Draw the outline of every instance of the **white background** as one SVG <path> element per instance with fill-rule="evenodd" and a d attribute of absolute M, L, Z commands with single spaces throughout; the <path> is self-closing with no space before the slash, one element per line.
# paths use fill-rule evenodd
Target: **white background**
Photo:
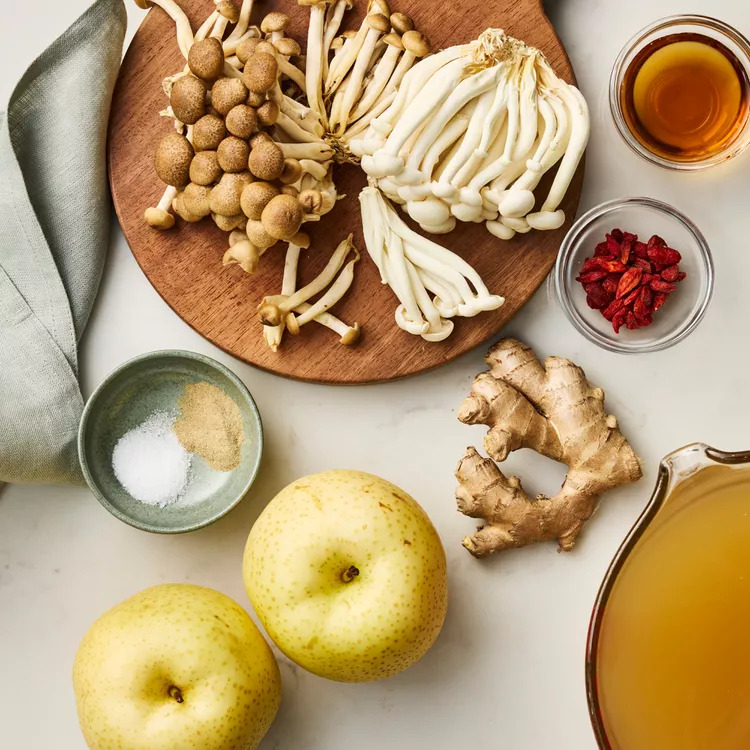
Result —
<path fill-rule="evenodd" d="M 551 543 L 508 552 L 488 561 L 475 561 L 459 544 L 474 523 L 455 511 L 453 469 L 467 444 L 481 445 L 484 429 L 462 426 L 454 413 L 483 363 L 483 348 L 433 373 L 395 384 L 345 389 L 294 383 L 253 369 L 220 352 L 181 322 L 163 303 L 138 268 L 118 228 L 114 229 L 104 282 L 80 351 L 85 396 L 110 370 L 132 356 L 157 348 L 186 348 L 212 355 L 234 369 L 252 390 L 266 423 L 266 452 L 258 484 L 237 510 L 207 529 L 177 537 L 151 535 L 130 528 L 109 515 L 85 489 L 13 486 L 0 492 L 0 746 L 12 750 L 83 750 L 69 674 L 78 641 L 97 616 L 134 592 L 157 583 L 188 581 L 217 588 L 248 607 L 239 566 L 246 534 L 265 503 L 284 485 L 303 474 L 339 467 L 362 469 L 391 479 L 421 502 L 436 524 L 448 553 L 451 591 L 448 621 L 434 649 L 416 667 L 387 682 L 355 686 L 331 683 L 293 668 L 283 659 L 284 704 L 263 749 L 314 750 L 496 747 L 511 750 L 593 750 L 595 745 L 588 721 L 583 674 L 585 640 L 592 602 L 609 560 L 650 494 L 659 458 L 683 444 L 700 439 L 727 450 L 750 449 L 747 322 L 750 317 L 750 155 L 702 175 L 686 176 L 665 172 L 638 159 L 617 140 L 604 103 L 607 78 L 616 53 L 627 38 L 655 18 L 687 10 L 715 15 L 750 35 L 750 21 L 744 0 L 660 0 L 548 0 L 547 9 L 569 53 L 592 111 L 592 131 L 582 209 L 616 196 L 646 194 L 672 202 L 695 220 L 713 248 L 717 271 L 715 298 L 704 322 L 684 343 L 666 352 L 628 357 L 603 352 L 574 332 L 544 286 L 505 331 L 528 340 L 540 355 L 557 354 L 575 359 L 608 394 L 607 403 L 644 461 L 646 476 L 639 484 L 607 495 L 573 553 L 560 555 Z M 0 31 L 0 101 L 4 101 L 29 62 L 87 7 L 89 0 L 4 0 Z M 564 470 L 525 451 L 512 457 L 507 468 L 521 475 L 530 492 L 555 492 Z M 129 1 L 129 39 L 143 14 Z"/>

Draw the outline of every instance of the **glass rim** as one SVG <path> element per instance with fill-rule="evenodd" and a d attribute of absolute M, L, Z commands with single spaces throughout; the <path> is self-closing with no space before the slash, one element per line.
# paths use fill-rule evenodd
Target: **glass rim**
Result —
<path fill-rule="evenodd" d="M 628 147 L 641 157 L 653 164 L 672 170 L 688 172 L 700 171 L 725 162 L 737 156 L 750 145 L 750 112 L 746 117 L 745 124 L 734 139 L 722 150 L 704 159 L 696 161 L 676 161 L 654 153 L 640 143 L 628 127 L 620 102 L 620 88 L 631 57 L 654 32 L 679 26 L 692 24 L 713 30 L 738 47 L 746 59 L 740 61 L 750 82 L 750 40 L 736 28 L 714 17 L 698 14 L 676 14 L 659 19 L 644 27 L 627 40 L 619 52 L 611 71 L 609 81 L 609 100 L 610 110 L 617 132 Z"/>
<path fill-rule="evenodd" d="M 592 208 L 576 220 L 562 242 L 554 270 L 554 282 L 558 300 L 567 318 L 582 335 L 605 350 L 620 354 L 639 354 L 664 350 L 682 341 L 697 327 L 704 317 L 712 298 L 714 283 L 714 271 L 713 260 L 709 245 L 699 228 L 684 214 L 672 206 L 657 199 L 646 197 L 628 197 L 607 201 Z M 706 278 L 706 289 L 699 306 L 692 315 L 671 333 L 664 337 L 634 345 L 626 346 L 613 341 L 592 327 L 579 313 L 571 298 L 572 291 L 565 282 L 565 275 L 572 252 L 584 231 L 594 222 L 612 211 L 627 206 L 645 207 L 656 210 L 678 221 L 692 236 L 699 250 L 699 255 Z"/>

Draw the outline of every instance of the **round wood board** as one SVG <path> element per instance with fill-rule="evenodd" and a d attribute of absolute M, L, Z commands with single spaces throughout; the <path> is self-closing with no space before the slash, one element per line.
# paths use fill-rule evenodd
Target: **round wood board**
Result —
<path fill-rule="evenodd" d="M 429 343 L 398 328 L 393 317 L 398 302 L 389 288 L 381 284 L 376 267 L 365 251 L 357 195 L 365 183 L 364 173 L 354 165 L 336 167 L 335 180 L 339 193 L 348 196 L 317 224 L 306 224 L 313 243 L 300 262 L 300 283 L 306 283 L 320 271 L 336 244 L 352 231 L 363 259 L 357 264 L 354 285 L 333 311 L 348 323 L 359 322 L 364 333 L 356 347 L 342 347 L 334 333 L 313 322 L 305 326 L 297 337 L 286 334 L 278 352 L 272 353 L 265 344 L 256 308 L 263 296 L 280 292 L 285 246 L 281 242 L 264 255 L 256 275 L 247 275 L 237 266 L 223 268 L 221 261 L 228 239 L 209 219 L 192 225 L 178 219 L 174 229 L 162 233 L 147 226 L 142 217 L 146 207 L 157 203 L 164 189 L 153 171 L 153 155 L 159 139 L 173 127 L 170 120 L 157 116 L 166 104 L 161 80 L 185 65 L 177 47 L 173 23 L 159 8 L 152 9 L 142 23 L 124 59 L 113 100 L 109 128 L 109 172 L 114 205 L 125 236 L 139 265 L 160 295 L 182 319 L 217 346 L 254 366 L 289 377 L 321 383 L 358 384 L 389 380 L 417 374 L 450 361 L 497 334 L 532 295 L 553 267 L 561 240 L 573 220 L 581 192 L 583 168 L 579 169 L 563 205 L 568 220 L 562 229 L 552 232 L 531 232 L 504 243 L 490 235 L 482 224 L 459 224 L 452 233 L 434 238 L 472 263 L 492 292 L 507 298 L 501 309 L 468 319 L 455 319 L 455 331 L 445 342 Z M 411 15 L 437 48 L 473 40 L 487 27 L 496 26 L 542 50 L 559 76 L 574 81 L 571 64 L 538 0 L 468 0 L 454 5 L 430 0 L 393 0 L 393 8 Z M 252 19 L 256 24 L 269 10 L 283 10 L 292 16 L 291 36 L 305 44 L 308 10 L 289 0 L 266 0 L 256 6 Z M 195 29 L 214 7 L 211 0 L 181 0 Z M 348 14 L 347 27 L 358 26 L 366 2 L 359 0 Z"/>

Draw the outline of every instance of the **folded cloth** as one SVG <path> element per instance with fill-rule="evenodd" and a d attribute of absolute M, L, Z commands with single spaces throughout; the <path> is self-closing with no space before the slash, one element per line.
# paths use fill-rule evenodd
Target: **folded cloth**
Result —
<path fill-rule="evenodd" d="M 111 211 L 105 162 L 107 126 L 111 97 L 121 59 L 127 17 L 122 0 L 99 0 L 32 64 L 11 95 L 6 114 L 0 114 L 0 481 L 23 482 L 82 483 L 75 438 L 84 402 L 79 387 L 77 343 L 86 324 L 97 291 L 107 247 Z"/>

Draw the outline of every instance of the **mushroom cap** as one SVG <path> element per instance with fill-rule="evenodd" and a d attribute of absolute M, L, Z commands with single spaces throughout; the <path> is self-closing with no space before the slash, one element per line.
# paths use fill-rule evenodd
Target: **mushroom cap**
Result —
<path fill-rule="evenodd" d="M 284 155 L 282 149 L 275 143 L 269 140 L 260 142 L 252 147 L 247 164 L 252 174 L 258 179 L 271 181 L 279 178 L 283 172 L 284 162 Z"/>
<path fill-rule="evenodd" d="M 280 189 L 280 193 L 285 195 L 289 195 L 296 198 L 299 196 L 299 190 L 292 185 L 282 185 Z"/>
<path fill-rule="evenodd" d="M 281 194 L 272 199 L 263 210 L 261 217 L 261 221 L 266 231 L 271 237 L 281 240 L 288 240 L 299 232 L 303 217 L 303 211 L 299 201 L 291 196 Z"/>
<path fill-rule="evenodd" d="M 274 143 L 273 139 L 268 133 L 264 131 L 260 131 L 252 136 L 249 141 L 251 149 L 256 147 L 259 143 Z"/>
<path fill-rule="evenodd" d="M 254 109 L 250 106 L 246 104 L 239 104 L 231 109 L 227 115 L 225 120 L 226 128 L 232 135 L 247 141 L 251 135 L 258 131 L 258 117 Z"/>
<path fill-rule="evenodd" d="M 223 231 L 230 232 L 235 229 L 241 224 L 245 217 L 242 215 L 237 215 L 229 217 L 218 214 L 211 214 L 213 220 L 217 227 Z"/>
<path fill-rule="evenodd" d="M 247 100 L 248 90 L 241 79 L 236 78 L 222 77 L 217 80 L 213 85 L 211 92 L 211 103 L 214 109 L 220 114 L 225 116 L 231 109 L 239 104 L 243 103 Z"/>
<path fill-rule="evenodd" d="M 279 106 L 274 100 L 267 100 L 257 108 L 257 116 L 261 125 L 265 127 L 270 127 L 275 124 L 279 116 L 280 110 Z"/>
<path fill-rule="evenodd" d="M 368 4 L 368 13 L 378 13 L 390 18 L 391 12 L 389 4 L 386 0 L 370 0 Z"/>
<path fill-rule="evenodd" d="M 278 53 L 287 57 L 299 56 L 301 53 L 301 47 L 297 41 L 289 37 L 285 37 L 271 42 Z"/>
<path fill-rule="evenodd" d="M 185 136 L 172 131 L 162 138 L 156 149 L 155 158 L 155 167 L 157 175 L 166 184 L 181 188 L 188 184 L 190 180 L 189 172 L 191 163 L 195 153 L 192 146 Z M 283 153 L 282 155 L 282 167 L 283 165 Z"/>
<path fill-rule="evenodd" d="M 147 10 L 154 6 L 151 0 L 134 0 L 135 4 L 142 9 Z"/>
<path fill-rule="evenodd" d="M 152 227 L 157 229 L 164 230 L 172 228 L 175 223 L 175 219 L 173 215 L 166 210 L 156 207 L 150 207 L 145 210 L 144 217 L 147 224 Z"/>
<path fill-rule="evenodd" d="M 298 231 L 289 241 L 289 243 L 301 248 L 306 249 L 310 247 L 311 241 L 309 236 L 306 232 Z"/>
<path fill-rule="evenodd" d="M 184 220 L 191 223 L 195 223 L 201 220 L 204 217 L 192 213 L 187 210 L 184 204 L 184 198 L 183 193 L 179 193 L 173 201 L 172 206 L 174 211 Z"/>
<path fill-rule="evenodd" d="M 256 50 L 247 61 L 244 68 L 243 81 L 248 90 L 258 93 L 266 93 L 272 89 L 277 82 L 278 72 L 278 64 L 274 56 L 265 52 L 259 52 Z"/>
<path fill-rule="evenodd" d="M 257 220 L 248 220 L 246 228 L 246 233 L 251 243 L 262 251 L 275 244 L 277 240 L 269 235 L 261 221 Z"/>
<path fill-rule="evenodd" d="M 394 32 L 390 32 L 382 37 L 382 40 L 384 43 L 402 50 L 404 49 L 403 43 L 399 34 Z"/>
<path fill-rule="evenodd" d="M 201 185 L 210 185 L 218 181 L 222 175 L 222 170 L 219 164 L 217 152 L 212 150 L 210 151 L 201 151 L 196 154 L 190 165 L 189 175 L 191 182 Z"/>
<path fill-rule="evenodd" d="M 270 183 L 263 181 L 257 181 L 246 185 L 242 191 L 240 200 L 242 212 L 251 220 L 258 221 L 261 219 L 262 212 L 266 205 L 275 197 L 280 194 L 278 188 Z"/>
<path fill-rule="evenodd" d="M 211 188 L 206 186 L 190 182 L 183 191 L 182 199 L 185 209 L 190 213 L 204 217 L 211 213 L 210 202 Z"/>
<path fill-rule="evenodd" d="M 236 23 L 239 19 L 239 12 L 235 5 L 228 0 L 224 0 L 216 5 L 218 12 L 232 23 Z"/>
<path fill-rule="evenodd" d="M 223 72 L 225 58 L 221 41 L 214 37 L 208 37 L 200 41 L 194 43 L 191 47 L 188 54 L 188 64 L 192 73 L 203 80 L 212 81 L 220 77 Z"/>
<path fill-rule="evenodd" d="M 287 14 L 282 12 L 275 11 L 267 14 L 262 20 L 260 28 L 263 33 L 268 33 L 284 31 L 289 27 L 291 20 Z"/>
<path fill-rule="evenodd" d="M 347 39 L 356 37 L 358 32 L 352 29 L 348 29 L 343 32 L 342 31 L 341 37 L 345 40 Z"/>
<path fill-rule="evenodd" d="M 399 34 L 403 34 L 414 29 L 415 25 L 412 18 L 401 12 L 395 12 L 390 15 L 390 22 L 393 29 Z"/>
<path fill-rule="evenodd" d="M 245 40 L 238 45 L 236 49 L 236 54 L 241 63 L 244 65 L 249 58 L 254 52 L 258 44 L 262 42 L 263 40 L 257 37 L 252 37 Z"/>
<path fill-rule="evenodd" d="M 205 113 L 205 105 L 206 91 L 204 83 L 193 75 L 188 74 L 179 78 L 174 82 L 170 95 L 170 104 L 177 119 L 186 124 L 195 124 Z"/>
<path fill-rule="evenodd" d="M 306 189 L 299 194 L 298 200 L 304 212 L 308 214 L 321 214 L 323 207 L 323 199 L 321 191 L 316 189 Z"/>
<path fill-rule="evenodd" d="M 284 185 L 290 185 L 298 181 L 303 176 L 303 170 L 299 160 L 292 158 L 285 158 L 282 173 L 279 179 Z"/>
<path fill-rule="evenodd" d="M 232 135 L 224 139 L 220 144 L 217 150 L 218 161 L 221 168 L 226 172 L 240 172 L 247 169 L 248 159 L 250 152 L 249 144 L 244 140 Z"/>
<path fill-rule="evenodd" d="M 254 273 L 257 269 L 261 254 L 258 249 L 247 238 L 243 232 L 243 239 L 231 244 L 231 234 L 230 237 L 230 247 L 225 253 L 223 257 L 223 265 L 226 266 L 237 264 L 247 273 Z"/>
<path fill-rule="evenodd" d="M 404 33 L 401 38 L 404 49 L 412 54 L 416 57 L 423 57 L 427 55 L 431 52 L 431 46 L 429 41 L 425 35 L 415 30 L 411 30 Z"/>
<path fill-rule="evenodd" d="M 242 173 L 230 173 L 222 176 L 218 185 L 211 190 L 210 203 L 211 213 L 227 217 L 242 215 L 240 197 L 249 180 L 249 174 L 246 178 Z"/>
<path fill-rule="evenodd" d="M 385 34 L 390 31 L 391 25 L 388 16 L 378 13 L 371 13 L 366 16 L 366 22 L 369 28 Z"/>
<path fill-rule="evenodd" d="M 266 54 L 274 56 L 276 51 L 272 43 L 266 40 L 260 40 L 258 44 L 256 45 L 255 52 Z"/>
<path fill-rule="evenodd" d="M 256 108 L 260 107 L 266 100 L 266 95 L 261 93 L 253 92 L 249 92 L 246 102 L 249 106 Z"/>
<path fill-rule="evenodd" d="M 341 338 L 340 343 L 346 346 L 349 346 L 354 344 L 359 340 L 360 336 L 360 327 L 359 323 L 355 322 L 353 326 L 351 326 Z"/>
<path fill-rule="evenodd" d="M 231 232 L 228 240 L 231 247 L 238 243 L 247 239 L 244 229 L 236 229 Z"/>
<path fill-rule="evenodd" d="M 193 129 L 193 145 L 196 152 L 207 150 L 216 150 L 221 142 L 226 136 L 227 132 L 224 120 L 220 117 L 214 114 L 206 114 L 195 123 Z"/>

